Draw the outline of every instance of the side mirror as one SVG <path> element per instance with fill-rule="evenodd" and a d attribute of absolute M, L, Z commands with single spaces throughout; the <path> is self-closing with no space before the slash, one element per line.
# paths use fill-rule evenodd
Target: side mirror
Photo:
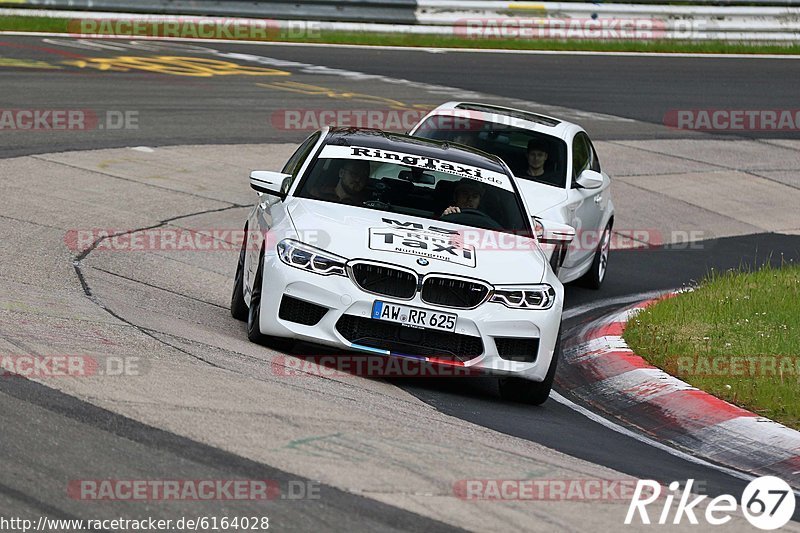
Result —
<path fill-rule="evenodd" d="M 283 185 L 286 178 L 291 178 L 291 176 L 279 172 L 267 171 L 257 171 L 250 172 L 250 184 L 253 189 L 259 192 L 279 197 L 285 200 L 286 194 L 283 190 Z"/>
<path fill-rule="evenodd" d="M 574 238 L 576 233 L 574 227 L 549 220 L 544 220 L 533 216 L 534 228 L 539 242 L 546 244 L 559 244 L 568 245 Z"/>
<path fill-rule="evenodd" d="M 578 185 L 586 189 L 596 189 L 602 187 L 604 180 L 602 174 L 598 172 L 591 170 L 587 169 L 581 173 L 576 181 Z"/>

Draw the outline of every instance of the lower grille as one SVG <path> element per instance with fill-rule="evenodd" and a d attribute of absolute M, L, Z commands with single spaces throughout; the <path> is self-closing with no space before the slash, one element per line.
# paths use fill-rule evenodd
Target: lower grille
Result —
<path fill-rule="evenodd" d="M 310 326 L 315 325 L 321 320 L 328 310 L 327 308 L 284 295 L 282 299 L 279 311 L 279 318 L 292 322 Z"/>
<path fill-rule="evenodd" d="M 417 288 L 417 278 L 412 273 L 384 266 L 368 263 L 356 263 L 351 266 L 353 279 L 357 285 L 365 291 L 392 297 L 407 299 L 413 298 Z"/>
<path fill-rule="evenodd" d="M 422 289 L 421 298 L 424 302 L 434 305 L 469 309 L 480 305 L 485 299 L 489 292 L 489 287 L 481 283 L 458 279 L 431 276 L 425 279 Z"/>
<path fill-rule="evenodd" d="M 533 363 L 537 360 L 539 344 L 539 338 L 525 338 L 497 337 L 494 339 L 500 358 L 507 360 L 517 362 Z"/>
<path fill-rule="evenodd" d="M 352 343 L 411 355 L 428 356 L 467 362 L 483 353 L 483 344 L 480 337 L 426 329 L 420 329 L 378 320 L 348 315 L 343 315 L 336 324 L 336 328 L 343 337 Z"/>

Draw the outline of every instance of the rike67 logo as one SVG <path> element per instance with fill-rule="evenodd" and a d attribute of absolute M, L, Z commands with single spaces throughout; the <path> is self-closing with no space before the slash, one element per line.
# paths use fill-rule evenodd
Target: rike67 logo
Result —
<path fill-rule="evenodd" d="M 789 484 L 779 478 L 771 476 L 765 476 L 753 480 L 745 487 L 739 503 L 733 495 L 725 494 L 718 496 L 707 503 L 704 515 L 705 521 L 711 525 L 721 525 L 729 522 L 739 506 L 747 521 L 756 528 L 763 530 L 774 530 L 783 526 L 792 518 L 795 508 L 795 495 Z M 662 525 L 670 523 L 676 525 L 681 524 L 684 518 L 692 525 L 698 525 L 697 508 L 708 496 L 691 494 L 694 479 L 689 479 L 679 494 L 680 484 L 676 480 L 668 485 L 669 492 L 665 498 L 661 498 L 661 484 L 652 480 L 638 480 L 624 523 L 628 525 L 633 523 L 637 514 L 640 523 L 648 525 L 652 523 L 647 507 L 657 501 L 663 501 L 663 508 L 649 510 L 658 513 L 652 518 L 655 523 Z M 678 502 L 673 514 L 673 503 L 677 498 Z"/>

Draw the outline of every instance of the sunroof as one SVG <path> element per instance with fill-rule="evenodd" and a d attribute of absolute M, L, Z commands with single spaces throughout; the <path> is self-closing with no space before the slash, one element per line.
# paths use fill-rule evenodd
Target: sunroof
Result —
<path fill-rule="evenodd" d="M 559 120 L 529 112 L 507 108 L 500 106 L 496 106 L 481 104 L 463 103 L 457 105 L 456 108 L 471 111 L 502 114 L 516 118 L 542 124 L 551 127 L 557 126 L 560 122 Z"/>

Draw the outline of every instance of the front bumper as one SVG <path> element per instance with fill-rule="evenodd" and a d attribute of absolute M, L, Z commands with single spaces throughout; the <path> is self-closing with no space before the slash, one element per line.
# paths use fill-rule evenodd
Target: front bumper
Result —
<path fill-rule="evenodd" d="M 402 300 L 368 293 L 362 290 L 349 278 L 335 275 L 324 276 L 286 265 L 273 253 L 267 252 L 264 259 L 260 330 L 263 334 L 300 340 L 342 349 L 389 356 L 406 357 L 434 363 L 444 363 L 443 359 L 429 354 L 421 355 L 410 350 L 384 349 L 351 342 L 336 324 L 371 321 L 373 302 L 377 300 L 441 312 L 458 314 L 455 331 L 457 335 L 481 340 L 482 346 L 479 354 L 465 361 L 446 363 L 499 375 L 514 375 L 537 381 L 544 379 L 551 362 L 560 324 L 563 301 L 563 286 L 549 270 L 544 281 L 556 288 L 556 302 L 549 310 L 511 309 L 497 303 L 486 302 L 474 309 L 455 309 L 436 306 L 423 302 L 418 292 L 413 300 Z M 284 295 L 327 308 L 323 317 L 313 325 L 306 325 L 279 317 L 279 312 Z M 496 339 L 525 338 L 538 339 L 538 348 L 534 362 L 511 361 L 500 356 Z M 349 319 L 339 322 L 346 314 Z"/>

